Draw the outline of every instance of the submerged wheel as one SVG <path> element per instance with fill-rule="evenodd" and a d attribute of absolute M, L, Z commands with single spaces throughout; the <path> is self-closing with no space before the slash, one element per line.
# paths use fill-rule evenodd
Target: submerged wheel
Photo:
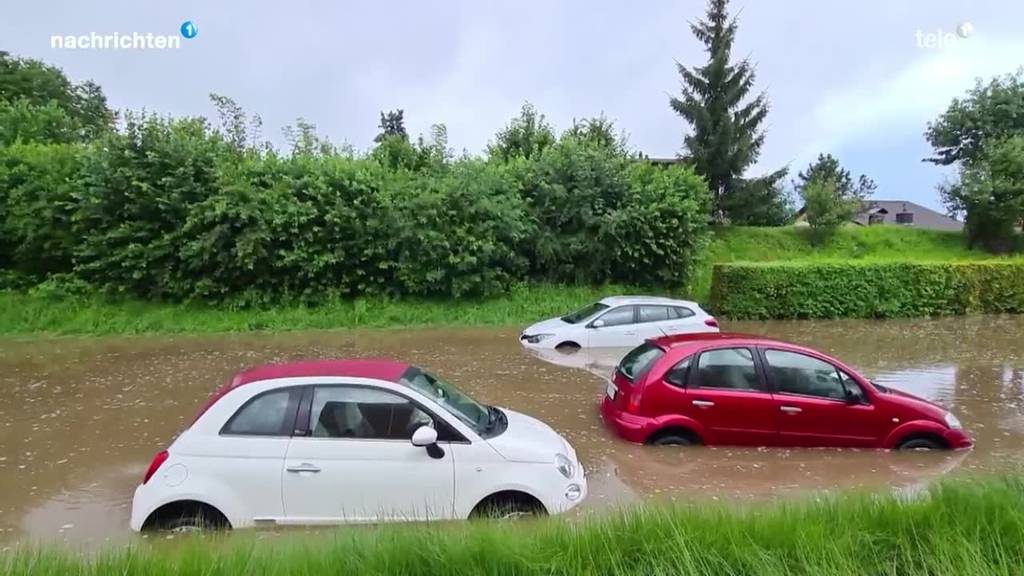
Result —
<path fill-rule="evenodd" d="M 541 503 L 530 496 L 521 493 L 509 492 L 495 495 L 478 504 L 471 514 L 471 518 L 480 519 L 513 520 L 546 515 L 546 511 Z"/>
<path fill-rule="evenodd" d="M 580 345 L 574 342 L 568 341 L 558 344 L 555 348 L 555 350 L 563 354 L 573 354 L 577 352 L 581 349 Z"/>
<path fill-rule="evenodd" d="M 676 445 L 689 446 L 701 444 L 700 439 L 693 434 L 683 430 L 671 429 L 657 434 L 650 439 L 647 443 L 651 445 Z"/>
<path fill-rule="evenodd" d="M 202 503 L 185 501 L 173 503 L 166 505 L 154 513 L 143 526 L 143 530 L 153 530 L 166 532 L 179 533 L 201 532 L 226 530 L 231 528 L 230 524 L 224 515 L 211 506 Z"/>
<path fill-rule="evenodd" d="M 939 440 L 927 437 L 917 437 L 905 440 L 897 446 L 897 450 L 904 451 L 927 451 L 942 450 L 947 447 Z"/>

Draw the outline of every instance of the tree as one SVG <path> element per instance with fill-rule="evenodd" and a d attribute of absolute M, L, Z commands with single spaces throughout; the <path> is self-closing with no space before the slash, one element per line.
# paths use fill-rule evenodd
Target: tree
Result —
<path fill-rule="evenodd" d="M 1004 252 L 1013 249 L 1015 228 L 1024 225 L 1024 134 L 1003 140 L 990 140 L 984 144 L 972 161 L 962 163 L 959 172 L 959 181 L 940 186 L 940 192 L 950 212 L 965 214 L 965 232 L 969 246 L 973 247 L 979 245 L 992 252 Z"/>
<path fill-rule="evenodd" d="M 819 240 L 831 234 L 839 227 L 850 220 L 863 209 L 865 199 L 871 195 L 876 188 L 875 183 L 865 175 L 860 175 L 855 183 L 849 171 L 843 168 L 837 159 L 830 154 L 819 154 L 817 160 L 809 165 L 805 171 L 799 172 L 793 187 L 803 203 L 803 209 L 808 223 L 812 230 L 814 239 Z"/>
<path fill-rule="evenodd" d="M 374 141 L 379 143 L 389 137 L 397 137 L 408 142 L 408 136 L 404 124 L 404 110 L 399 109 L 380 113 L 380 122 L 379 127 L 382 131 L 375 137 Z"/>
<path fill-rule="evenodd" d="M 935 121 L 928 124 L 925 136 L 935 150 L 935 156 L 925 160 L 940 165 L 949 165 L 960 162 L 971 163 L 980 156 L 987 140 L 1001 140 L 1024 133 L 1024 67 L 1013 74 L 994 78 L 986 84 L 979 79 L 973 89 L 963 98 L 954 99 L 947 110 Z"/>
<path fill-rule="evenodd" d="M 66 142 L 89 140 L 111 130 L 116 116 L 107 106 L 105 97 L 99 86 L 90 81 L 77 84 L 71 82 L 60 69 L 37 60 L 13 57 L 5 52 L 0 52 L 0 115 L 4 120 L 6 134 L 26 140 Z M 55 111 L 59 111 L 67 119 L 55 119 Z M 48 130 L 40 130 L 44 125 Z M 34 118 L 37 114 L 43 118 Z"/>
<path fill-rule="evenodd" d="M 529 102 L 523 104 L 520 115 L 512 120 L 509 124 L 496 135 L 495 141 L 488 145 L 487 152 L 490 158 L 506 161 L 518 157 L 529 159 L 538 155 L 545 149 L 554 144 L 556 139 L 553 131 L 543 115 L 538 113 Z"/>
<path fill-rule="evenodd" d="M 837 195 L 842 198 L 856 199 L 862 201 L 872 195 L 877 187 L 874 181 L 862 173 L 854 183 L 850 172 L 842 167 L 837 159 L 830 154 L 819 154 L 817 160 L 809 165 L 805 171 L 798 173 L 798 179 L 793 184 L 798 194 L 802 195 L 802 189 L 809 183 L 813 181 L 832 181 L 835 185 Z"/>
<path fill-rule="evenodd" d="M 572 126 L 562 134 L 562 138 L 571 137 L 598 146 L 607 148 L 619 153 L 627 154 L 628 142 L 625 133 L 616 133 L 614 122 L 602 115 L 597 117 L 574 120 Z"/>
<path fill-rule="evenodd" d="M 762 92 L 748 101 L 747 97 L 754 85 L 755 72 L 748 60 L 730 63 L 731 52 L 737 29 L 737 21 L 727 14 L 727 0 L 709 0 L 706 19 L 689 25 L 693 33 L 705 46 L 710 58 L 705 66 L 691 68 L 677 63 L 677 69 L 682 78 L 682 97 L 669 99 L 672 109 L 690 125 L 692 130 L 684 139 L 684 155 L 695 171 L 706 179 L 713 197 L 715 218 L 736 223 L 749 223 L 760 210 L 755 201 L 755 193 L 761 193 L 760 202 L 767 200 L 781 207 L 786 203 L 779 184 L 786 173 L 784 169 L 762 177 L 760 181 L 747 186 L 742 175 L 757 159 L 765 137 L 761 127 L 769 108 L 766 94 Z"/>

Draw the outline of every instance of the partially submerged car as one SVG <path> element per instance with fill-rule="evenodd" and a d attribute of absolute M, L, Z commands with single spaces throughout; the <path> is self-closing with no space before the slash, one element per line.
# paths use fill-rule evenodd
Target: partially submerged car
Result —
<path fill-rule="evenodd" d="M 710 444 L 809 447 L 847 447 L 926 450 L 967 448 L 973 444 L 956 417 L 946 409 L 927 400 L 875 384 L 838 360 L 806 347 L 757 336 L 723 333 L 682 335 L 652 339 L 628 353 L 614 371 L 601 404 L 604 419 L 622 437 L 632 442 L 654 444 Z"/>
<path fill-rule="evenodd" d="M 696 302 L 649 296 L 616 296 L 605 298 L 564 316 L 548 319 L 529 326 L 520 334 L 520 342 L 526 347 L 570 351 L 582 348 L 615 347 L 633 347 L 650 338 L 690 333 L 719 332 L 718 321 L 699 307 Z"/>
<path fill-rule="evenodd" d="M 455 387 L 412 365 L 388 360 L 325 360 L 262 366 L 241 373 L 219 389 L 205 403 L 189 428 L 154 458 L 134 496 L 131 518 L 132 529 L 166 529 L 239 528 L 257 525 L 320 524 L 465 518 L 477 514 L 508 516 L 565 512 L 585 499 L 588 484 L 573 447 L 550 427 L 524 414 L 479 403 Z"/>

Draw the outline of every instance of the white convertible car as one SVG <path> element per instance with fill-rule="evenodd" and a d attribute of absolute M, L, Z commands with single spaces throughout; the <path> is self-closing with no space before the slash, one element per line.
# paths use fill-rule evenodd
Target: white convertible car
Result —
<path fill-rule="evenodd" d="M 659 297 L 637 296 L 617 296 L 603 299 L 565 316 L 548 319 L 529 326 L 521 333 L 520 342 L 528 348 L 569 350 L 587 347 L 634 347 L 649 338 L 682 333 L 719 332 L 717 320 L 704 311 L 696 302 Z"/>

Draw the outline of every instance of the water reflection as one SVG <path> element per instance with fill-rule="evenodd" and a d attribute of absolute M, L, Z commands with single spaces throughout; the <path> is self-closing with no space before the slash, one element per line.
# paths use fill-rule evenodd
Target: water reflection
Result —
<path fill-rule="evenodd" d="M 39 539 L 86 543 L 126 537 L 130 496 L 152 454 L 164 446 L 185 424 L 208 392 L 240 369 L 256 364 L 302 358 L 385 356 L 406 359 L 444 376 L 482 401 L 529 413 L 551 424 L 574 444 L 590 476 L 591 492 L 582 513 L 645 499 L 740 499 L 855 488 L 896 487 L 911 489 L 952 470 L 1001 471 L 1020 467 L 1024 453 L 1024 317 L 974 317 L 937 320 L 731 323 L 726 329 L 759 333 L 808 344 L 838 357 L 878 382 L 951 405 L 979 443 L 972 452 L 949 454 L 892 454 L 869 451 L 737 449 L 733 448 L 657 449 L 621 442 L 607 431 L 596 414 L 604 379 L 626 349 L 611 349 L 571 356 L 533 356 L 518 346 L 516 328 L 237 335 L 5 341 L 0 346 L 0 453 L 0 540 Z"/>

